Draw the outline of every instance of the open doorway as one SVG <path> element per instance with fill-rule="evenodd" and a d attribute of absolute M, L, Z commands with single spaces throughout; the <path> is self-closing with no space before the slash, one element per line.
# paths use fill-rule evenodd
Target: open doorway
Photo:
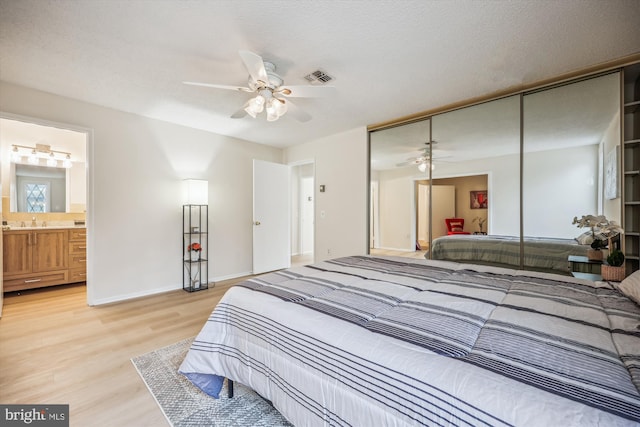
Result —
<path fill-rule="evenodd" d="M 2 269 L 3 278 L 0 293 L 8 292 L 23 293 L 39 289 L 55 290 L 65 288 L 61 285 L 87 284 L 87 191 L 88 187 L 87 158 L 90 131 L 72 126 L 26 117 L 2 114 L 0 118 L 0 173 L 2 178 L 3 256 Z"/>
<path fill-rule="evenodd" d="M 469 234 L 487 234 L 488 228 L 485 224 L 488 219 L 488 206 L 485 201 L 484 205 L 478 204 L 474 194 L 484 194 L 485 199 L 488 191 L 489 185 L 489 175 L 485 174 L 456 176 L 444 178 L 437 178 L 433 180 L 432 191 L 432 236 L 428 234 L 429 215 L 428 202 L 429 180 L 416 180 L 416 233 L 418 237 L 418 243 L 423 249 L 427 249 L 430 241 L 448 234 L 445 219 L 454 217 L 460 220 L 462 231 Z"/>
<path fill-rule="evenodd" d="M 314 260 L 314 245 L 315 229 L 314 225 L 315 213 L 315 174 L 313 161 L 300 164 L 296 164 L 291 167 L 291 216 L 292 220 L 291 224 L 292 228 L 291 233 L 291 266 L 311 264 Z"/>

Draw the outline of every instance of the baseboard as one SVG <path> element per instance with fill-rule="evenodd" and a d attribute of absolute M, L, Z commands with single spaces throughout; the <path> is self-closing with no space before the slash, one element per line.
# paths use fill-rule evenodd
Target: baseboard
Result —
<path fill-rule="evenodd" d="M 254 274 L 250 271 L 241 273 L 236 273 L 229 275 L 223 276 L 219 276 L 214 278 L 210 278 L 210 282 L 216 282 L 234 279 L 242 277 L 249 276 L 253 275 Z"/>
<path fill-rule="evenodd" d="M 106 298 L 97 299 L 88 305 L 92 306 L 96 306 L 101 305 L 128 300 L 136 298 L 148 296 L 171 291 L 183 289 L 181 285 L 171 287 L 157 288 L 150 290 L 115 296 Z"/>
<path fill-rule="evenodd" d="M 379 247 L 374 249 L 383 250 L 393 251 L 406 252 L 415 252 L 415 249 L 400 248 L 386 247 Z"/>

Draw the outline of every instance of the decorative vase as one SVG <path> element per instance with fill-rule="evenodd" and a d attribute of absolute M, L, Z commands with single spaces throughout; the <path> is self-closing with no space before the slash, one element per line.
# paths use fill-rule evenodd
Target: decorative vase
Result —
<path fill-rule="evenodd" d="M 602 261 L 603 259 L 603 254 L 601 250 L 597 249 L 588 249 L 587 252 L 587 257 L 589 260 L 596 261 Z"/>
<path fill-rule="evenodd" d="M 611 266 L 604 263 L 601 267 L 601 275 L 604 281 L 612 281 L 619 282 L 625 279 L 625 269 L 624 265 L 622 266 Z"/>
<path fill-rule="evenodd" d="M 196 261 L 200 260 L 200 251 L 190 251 L 191 262 L 192 261 Z"/>

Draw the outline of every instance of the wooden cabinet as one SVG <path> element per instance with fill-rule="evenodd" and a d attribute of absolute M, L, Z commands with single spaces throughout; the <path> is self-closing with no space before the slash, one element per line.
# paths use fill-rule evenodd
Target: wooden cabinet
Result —
<path fill-rule="evenodd" d="M 623 239 L 623 249 L 626 259 L 626 274 L 628 275 L 640 268 L 640 63 L 623 68 L 624 88 L 623 94 L 624 104 L 623 129 L 623 176 L 622 180 L 623 200 L 623 220 L 622 225 L 625 231 Z"/>
<path fill-rule="evenodd" d="M 28 274 L 32 271 L 32 249 L 31 245 L 32 231 L 16 231 L 8 232 L 3 232 L 3 273 L 5 281 L 8 276 Z"/>
<path fill-rule="evenodd" d="M 86 229 L 68 229 L 69 237 L 69 283 L 72 283 L 86 281 Z"/>
<path fill-rule="evenodd" d="M 3 289 L 6 292 L 84 281 L 86 280 L 86 229 L 44 229 L 40 230 L 12 230 L 3 232 Z"/>
<path fill-rule="evenodd" d="M 45 272 L 64 269 L 68 269 L 68 245 L 67 230 L 39 230 L 33 232 L 31 245 L 32 251 L 32 271 L 36 273 Z"/>

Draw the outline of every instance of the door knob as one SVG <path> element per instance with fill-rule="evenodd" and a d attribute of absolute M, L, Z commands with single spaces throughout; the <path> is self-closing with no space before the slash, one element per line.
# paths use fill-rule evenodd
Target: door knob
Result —
<path fill-rule="evenodd" d="M 261 225 L 260 221 L 256 221 L 255 220 L 254 225 L 258 226 Z"/>

